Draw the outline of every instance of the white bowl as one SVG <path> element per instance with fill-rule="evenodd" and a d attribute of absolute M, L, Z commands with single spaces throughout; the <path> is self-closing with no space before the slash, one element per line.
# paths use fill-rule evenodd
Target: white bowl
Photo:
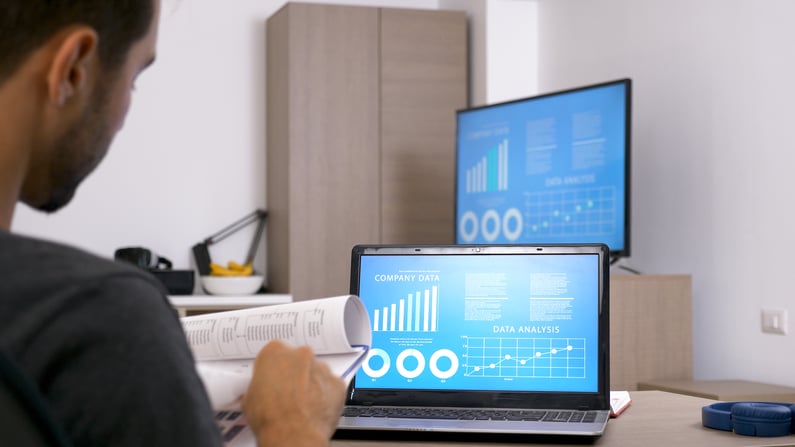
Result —
<path fill-rule="evenodd" d="M 264 276 L 256 275 L 252 276 L 201 276 L 200 280 L 205 292 L 214 295 L 250 295 L 256 293 L 261 287 L 264 281 Z"/>

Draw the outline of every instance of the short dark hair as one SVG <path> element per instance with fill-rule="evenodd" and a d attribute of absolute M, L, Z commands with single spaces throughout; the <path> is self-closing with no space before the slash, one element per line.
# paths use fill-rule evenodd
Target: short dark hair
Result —
<path fill-rule="evenodd" d="M 121 66 L 131 46 L 146 34 L 151 24 L 154 12 L 154 0 L 0 0 L 0 84 L 12 75 L 34 50 L 41 46 L 56 33 L 67 26 L 81 24 L 92 27 L 99 35 L 98 49 L 99 59 L 103 67 L 111 71 Z"/>

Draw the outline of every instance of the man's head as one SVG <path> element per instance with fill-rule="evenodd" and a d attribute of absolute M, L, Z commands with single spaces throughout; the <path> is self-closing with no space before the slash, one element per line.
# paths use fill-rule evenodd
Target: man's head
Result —
<path fill-rule="evenodd" d="M 68 203 L 80 182 L 94 169 L 104 156 L 116 132 L 120 129 L 129 106 L 131 93 L 136 76 L 154 60 L 160 0 L 1 0 L 0 5 L 0 91 L 7 100 L 2 106 L 18 108 L 19 122 L 14 130 L 19 133 L 4 150 L 16 150 L 21 172 L 18 199 L 37 209 L 53 211 Z"/>
<path fill-rule="evenodd" d="M 99 55 L 105 69 L 117 68 L 123 61 L 131 45 L 147 33 L 155 13 L 155 4 L 153 0 L 3 0 L 0 5 L 0 84 L 35 50 L 63 28 L 81 23 L 92 28 L 100 35 Z"/>

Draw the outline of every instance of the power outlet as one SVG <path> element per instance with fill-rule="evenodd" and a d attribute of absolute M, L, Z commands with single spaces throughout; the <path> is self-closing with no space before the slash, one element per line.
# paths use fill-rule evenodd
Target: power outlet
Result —
<path fill-rule="evenodd" d="M 761 329 L 763 333 L 768 333 L 784 335 L 788 334 L 788 313 L 786 309 L 762 309 L 761 314 Z"/>

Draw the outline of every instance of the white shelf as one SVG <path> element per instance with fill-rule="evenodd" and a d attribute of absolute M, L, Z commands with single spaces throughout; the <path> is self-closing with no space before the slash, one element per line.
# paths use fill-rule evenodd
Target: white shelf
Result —
<path fill-rule="evenodd" d="M 205 295 L 172 295 L 168 297 L 172 305 L 176 308 L 181 316 L 185 316 L 188 311 L 213 311 L 228 310 L 271 305 L 287 303 L 292 302 L 292 296 L 288 294 L 260 294 L 258 295 L 237 296 Z"/>

